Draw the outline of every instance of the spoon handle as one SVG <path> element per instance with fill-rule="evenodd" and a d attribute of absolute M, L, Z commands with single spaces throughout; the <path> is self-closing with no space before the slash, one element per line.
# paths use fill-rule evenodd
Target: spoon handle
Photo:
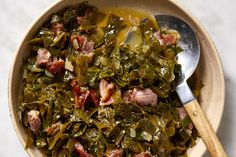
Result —
<path fill-rule="evenodd" d="M 207 118 L 203 112 L 196 99 L 195 99 L 184 105 L 184 106 L 192 121 L 199 133 L 206 146 L 212 157 L 227 157 L 226 153 L 223 148 L 218 138 L 217 137 L 215 132 L 212 127 Z"/>

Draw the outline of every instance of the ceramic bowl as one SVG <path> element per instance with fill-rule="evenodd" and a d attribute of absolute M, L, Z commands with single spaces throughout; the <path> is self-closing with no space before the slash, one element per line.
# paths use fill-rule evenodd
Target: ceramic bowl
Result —
<path fill-rule="evenodd" d="M 89 0 L 89 3 L 99 8 L 110 7 L 128 7 L 147 12 L 154 15 L 159 14 L 167 14 L 176 16 L 187 22 L 194 30 L 199 38 L 201 49 L 201 55 L 199 65 L 196 71 L 198 78 L 202 80 L 204 84 L 202 90 L 200 103 L 210 122 L 215 130 L 219 128 L 224 106 L 225 90 L 224 76 L 220 60 L 213 42 L 209 35 L 200 23 L 190 13 L 190 12 L 175 0 L 147 0 L 149 1 L 140 0 Z M 72 6 L 83 1 L 81 0 L 60 0 L 57 1 L 44 11 L 40 17 L 30 26 L 15 53 L 15 57 L 10 74 L 9 81 L 9 87 L 8 91 L 9 95 L 9 105 L 12 121 L 18 137 L 24 147 L 25 146 L 26 140 L 26 135 L 17 118 L 17 113 L 22 86 L 22 72 L 23 60 L 30 55 L 30 48 L 29 41 L 39 30 L 43 23 L 53 14 L 67 7 Z M 188 152 L 190 157 L 197 157 L 202 156 L 206 149 L 202 141 L 203 140 L 198 140 L 197 145 Z M 31 157 L 39 157 L 43 155 L 39 150 L 35 148 L 26 150 Z"/>

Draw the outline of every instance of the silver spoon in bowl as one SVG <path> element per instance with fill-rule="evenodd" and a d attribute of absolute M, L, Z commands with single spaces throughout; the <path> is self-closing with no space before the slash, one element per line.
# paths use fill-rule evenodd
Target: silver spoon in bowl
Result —
<path fill-rule="evenodd" d="M 179 46 L 184 50 L 178 54 L 177 58 L 177 62 L 181 65 L 181 69 L 182 75 L 178 81 L 177 88 L 176 86 L 176 91 L 181 101 L 192 121 L 197 130 L 205 144 L 212 157 L 227 157 L 227 156 L 219 140 L 216 135 L 216 134 L 207 118 L 201 108 L 199 104 L 194 96 L 187 83 L 187 79 L 193 74 L 198 64 L 200 56 L 200 45 L 197 36 L 188 24 L 179 18 L 169 15 L 156 15 L 155 18 L 158 23 L 160 27 L 164 27 L 176 30 L 178 31 L 181 37 L 178 47 Z M 136 25 L 129 30 L 125 40 L 125 43 L 130 45 L 131 49 L 135 48 L 135 45 L 142 42 L 141 31 Z"/>
<path fill-rule="evenodd" d="M 200 45 L 197 37 L 189 25 L 182 20 L 176 17 L 168 15 L 156 15 L 155 17 L 160 27 L 165 27 L 176 30 L 180 33 L 181 38 L 179 44 L 183 51 L 177 55 L 177 61 L 181 66 L 182 75 L 177 85 L 176 90 L 179 97 L 181 101 L 192 121 L 205 144 L 212 157 L 225 157 L 227 156 L 219 140 L 216 135 L 216 134 L 206 116 L 202 110 L 199 104 L 194 96 L 187 83 L 187 79 L 192 75 L 196 68 L 198 64 L 200 56 Z"/>

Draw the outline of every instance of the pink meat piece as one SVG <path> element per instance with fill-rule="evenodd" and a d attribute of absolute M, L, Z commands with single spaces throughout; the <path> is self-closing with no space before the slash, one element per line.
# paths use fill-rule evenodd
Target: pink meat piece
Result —
<path fill-rule="evenodd" d="M 78 81 L 73 80 L 71 84 L 75 98 L 75 107 L 77 108 L 84 109 L 84 106 L 86 101 L 89 96 L 89 92 L 88 90 L 83 92 L 81 92 L 80 87 L 77 82 Z"/>
<path fill-rule="evenodd" d="M 180 120 L 181 120 L 185 119 L 188 114 L 187 113 L 186 109 L 183 107 L 179 108 L 177 108 L 177 110 Z"/>
<path fill-rule="evenodd" d="M 192 124 L 194 123 L 190 123 L 187 128 L 189 130 L 193 130 L 194 125 Z"/>
<path fill-rule="evenodd" d="M 102 106 L 106 106 L 110 105 L 114 103 L 114 101 L 112 97 L 111 97 L 105 102 L 100 101 L 99 105 Z"/>
<path fill-rule="evenodd" d="M 91 157 L 93 156 L 89 154 L 79 142 L 76 142 L 75 147 L 75 152 L 81 157 Z"/>
<path fill-rule="evenodd" d="M 76 80 L 73 80 L 71 84 L 72 88 L 75 98 L 75 105 L 76 103 L 75 107 L 77 108 L 84 109 L 84 107 L 86 103 L 86 102 L 90 102 L 94 104 L 94 106 L 98 106 L 99 104 L 99 102 L 96 92 L 92 90 L 81 91 L 79 86 Z"/>
<path fill-rule="evenodd" d="M 162 35 L 163 40 L 166 45 L 170 45 L 177 44 L 178 40 L 176 36 L 172 34 L 164 34 L 166 35 Z"/>
<path fill-rule="evenodd" d="M 178 108 L 176 109 L 178 113 L 180 120 L 184 120 L 188 115 L 188 114 L 185 108 L 183 107 Z M 191 123 L 186 127 L 188 128 L 186 128 L 188 133 L 191 134 L 194 126 L 193 123 Z"/>
<path fill-rule="evenodd" d="M 124 100 L 128 102 L 135 102 L 140 105 L 146 106 L 147 105 L 151 105 L 153 107 L 157 106 L 158 97 L 156 93 L 153 92 L 150 88 L 142 89 L 138 89 L 134 88 L 134 89 L 129 91 L 124 94 Z"/>
<path fill-rule="evenodd" d="M 84 109 L 85 104 L 87 100 L 88 99 L 90 94 L 89 90 L 84 91 L 86 92 L 81 92 L 81 94 L 80 95 L 75 97 L 76 104 L 76 108 L 79 108 Z"/>
<path fill-rule="evenodd" d="M 160 31 L 156 31 L 154 34 L 154 37 L 159 41 L 160 45 L 164 45 L 165 44 L 162 36 L 161 37 L 161 32 Z"/>
<path fill-rule="evenodd" d="M 87 37 L 78 35 L 73 35 L 71 38 L 71 42 L 75 50 L 76 49 L 77 51 L 81 51 L 83 53 L 88 54 L 93 51 L 94 47 L 94 42 L 92 41 L 88 41 Z"/>
<path fill-rule="evenodd" d="M 103 78 L 100 82 L 99 86 L 101 98 L 100 105 L 109 105 L 113 102 L 112 97 L 113 92 L 115 88 L 115 85 L 113 83 L 109 83 L 104 79 Z"/>
<path fill-rule="evenodd" d="M 57 75 L 55 74 L 60 74 L 64 72 L 65 68 L 65 64 L 64 60 L 60 59 L 55 61 L 54 61 L 48 64 L 48 69 L 51 73 Z"/>
<path fill-rule="evenodd" d="M 166 46 L 170 45 L 174 45 L 178 43 L 180 37 L 177 31 L 169 29 L 167 30 L 166 30 L 165 34 L 164 34 L 159 31 L 158 31 L 154 33 L 154 37 L 159 41 L 161 45 L 166 45 Z"/>
<path fill-rule="evenodd" d="M 27 114 L 28 116 L 28 120 L 30 125 L 30 129 L 32 130 L 34 134 L 38 134 L 41 126 L 41 120 L 39 116 L 39 111 L 34 110 L 30 110 Z"/>
<path fill-rule="evenodd" d="M 124 152 L 123 149 L 114 149 L 110 151 L 109 151 L 105 154 L 107 154 L 107 157 L 123 157 Z"/>
<path fill-rule="evenodd" d="M 39 48 L 37 52 L 37 54 L 38 54 L 36 58 L 37 60 L 36 61 L 36 65 L 41 66 L 45 66 L 49 60 L 51 56 L 51 54 L 47 49 L 43 48 Z"/>

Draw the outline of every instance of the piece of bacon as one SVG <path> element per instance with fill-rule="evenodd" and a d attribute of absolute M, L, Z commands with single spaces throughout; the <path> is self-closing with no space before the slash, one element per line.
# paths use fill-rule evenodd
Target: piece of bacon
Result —
<path fill-rule="evenodd" d="M 124 150 L 120 148 L 121 149 L 114 149 L 110 151 L 107 151 L 106 154 L 107 157 L 123 157 L 124 151 Z"/>
<path fill-rule="evenodd" d="M 76 80 L 73 80 L 71 83 L 71 84 L 73 91 L 73 92 L 75 96 L 75 102 L 76 106 L 74 107 L 84 109 L 84 106 L 86 102 L 91 102 L 95 105 L 93 106 L 98 106 L 99 104 L 98 98 L 96 92 L 92 90 L 87 90 L 82 92 L 79 85 L 78 84 Z"/>
<path fill-rule="evenodd" d="M 89 92 L 88 90 L 84 92 L 81 92 L 80 87 L 74 79 L 71 84 L 75 98 L 74 100 L 75 102 L 75 106 L 76 104 L 75 108 L 85 109 L 84 108 L 84 106 L 86 101 L 89 96 Z"/>
<path fill-rule="evenodd" d="M 75 145 L 75 152 L 81 157 L 91 157 L 93 156 L 89 154 L 79 142 L 76 142 Z"/>
<path fill-rule="evenodd" d="M 76 105 L 76 108 L 80 108 L 84 106 L 84 104 L 78 104 L 78 99 L 81 94 L 80 86 L 78 85 L 76 80 L 72 80 L 71 85 L 74 95 L 75 98 L 74 101 Z"/>
<path fill-rule="evenodd" d="M 124 95 L 123 99 L 128 102 L 135 102 L 140 105 L 146 106 L 147 105 L 151 105 L 153 107 L 157 106 L 157 102 L 158 98 L 157 94 L 152 91 L 152 90 L 148 88 L 144 89 L 139 89 L 135 88 L 132 90 L 128 91 L 124 93 Z"/>
<path fill-rule="evenodd" d="M 75 98 L 76 104 L 77 105 L 76 108 L 79 108 L 84 109 L 84 106 L 90 94 L 89 90 L 84 91 L 86 92 L 81 92 L 80 96 L 78 96 Z"/>
<path fill-rule="evenodd" d="M 39 116 L 39 111 L 34 110 L 30 110 L 27 114 L 28 116 L 28 120 L 30 125 L 30 129 L 32 130 L 34 134 L 38 134 L 41 126 L 41 120 Z"/>
<path fill-rule="evenodd" d="M 74 94 L 79 95 L 80 93 L 80 88 L 76 80 L 72 80 L 71 85 L 71 86 L 73 90 Z"/>
<path fill-rule="evenodd" d="M 166 45 L 172 45 L 177 44 L 178 40 L 176 36 L 172 34 L 164 34 L 166 35 L 162 35 L 163 40 Z"/>
<path fill-rule="evenodd" d="M 50 62 L 47 64 L 48 70 L 48 71 L 52 72 L 51 73 L 56 75 L 57 74 L 62 74 L 64 72 L 65 68 L 65 64 L 64 60 L 60 59 L 52 62 Z"/>
<path fill-rule="evenodd" d="M 175 45 L 179 42 L 180 36 L 178 32 L 174 30 L 170 29 L 169 29 L 165 31 L 165 34 L 160 32 L 161 31 L 158 31 L 154 33 L 154 37 L 159 41 L 161 45 L 167 45 L 165 46 L 171 45 Z"/>
<path fill-rule="evenodd" d="M 47 49 L 43 48 L 39 48 L 37 52 L 36 63 L 37 66 L 46 66 L 46 65 L 48 62 L 51 56 L 51 54 Z"/>
<path fill-rule="evenodd" d="M 112 97 L 113 92 L 115 88 L 115 85 L 113 83 L 109 83 L 104 79 L 103 78 L 100 82 L 99 86 L 101 98 L 100 103 L 101 106 L 109 105 L 113 102 Z"/>
<path fill-rule="evenodd" d="M 88 41 L 87 37 L 78 35 L 75 35 L 71 36 L 71 42 L 75 50 L 80 51 L 83 53 L 88 54 L 93 51 L 94 47 L 94 42 L 92 41 Z"/>
<path fill-rule="evenodd" d="M 37 54 L 38 52 L 37 58 L 36 56 L 37 61 L 36 59 L 36 64 L 37 66 L 46 67 L 49 72 L 52 72 L 50 73 L 57 75 L 55 74 L 60 74 L 64 72 L 65 68 L 65 64 L 64 60 L 60 59 L 59 60 L 51 61 L 51 54 L 47 49 L 43 48 L 39 48 Z"/>

